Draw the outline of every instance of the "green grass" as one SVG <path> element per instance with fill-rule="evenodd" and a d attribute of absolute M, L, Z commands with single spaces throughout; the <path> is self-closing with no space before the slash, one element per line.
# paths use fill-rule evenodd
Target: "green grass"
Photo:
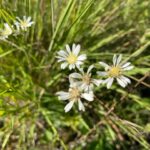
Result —
<path fill-rule="evenodd" d="M 0 40 L 0 149 L 5 150 L 40 150 L 71 149 L 80 150 L 84 149 L 89 150 L 141 149 L 150 149 L 150 101 L 149 97 L 150 79 L 149 75 L 150 61 L 149 51 L 150 47 L 150 2 L 146 0 L 72 0 L 0 0 L 0 27 L 6 22 L 11 25 L 17 16 L 31 16 L 35 23 L 28 31 L 17 36 L 11 36 L 5 41 Z M 86 112 L 79 112 L 76 106 L 68 113 L 64 112 L 65 103 L 58 100 L 56 92 L 62 90 L 67 91 L 69 86 L 68 77 L 70 71 L 60 69 L 60 65 L 55 58 L 57 50 L 64 49 L 66 44 L 71 44 L 76 43 L 81 44 L 81 52 L 87 54 L 88 58 L 84 65 L 85 68 L 94 63 L 97 70 L 101 70 L 100 66 L 96 63 L 102 60 L 111 64 L 113 54 L 123 54 L 124 61 L 131 61 L 135 68 L 127 74 L 131 78 L 132 82 L 128 87 L 124 89 L 115 84 L 108 91 L 104 85 L 94 89 L 96 97 L 94 101 L 86 105 Z"/>

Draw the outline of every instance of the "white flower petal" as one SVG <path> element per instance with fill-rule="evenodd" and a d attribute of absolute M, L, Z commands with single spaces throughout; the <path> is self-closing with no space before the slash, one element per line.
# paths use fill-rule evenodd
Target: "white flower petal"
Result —
<path fill-rule="evenodd" d="M 68 63 L 66 62 L 65 62 L 61 64 L 61 69 L 65 69 L 67 67 Z"/>
<path fill-rule="evenodd" d="M 77 67 L 79 71 L 83 74 L 84 74 L 84 72 L 83 68 L 79 67 Z"/>
<path fill-rule="evenodd" d="M 100 80 L 97 79 L 92 79 L 92 83 L 93 83 L 97 86 L 99 86 L 102 82 L 103 84 L 103 80 L 98 79 Z"/>
<path fill-rule="evenodd" d="M 76 64 L 77 68 L 80 68 L 80 64 L 81 65 L 84 63 L 81 61 L 77 61 Z"/>
<path fill-rule="evenodd" d="M 57 61 L 57 62 L 61 62 L 67 60 L 63 58 L 59 58 Z M 58 57 L 57 56 L 57 58 L 58 58 Z"/>
<path fill-rule="evenodd" d="M 8 24 L 6 23 L 4 23 L 4 27 L 7 29 L 8 28 L 9 29 L 10 28 Z"/>
<path fill-rule="evenodd" d="M 74 88 L 78 88 L 80 91 L 80 86 L 79 88 L 76 82 L 71 82 L 70 85 L 69 91 L 71 91 L 73 87 Z"/>
<path fill-rule="evenodd" d="M 7 30 L 9 36 L 12 32 L 12 30 L 10 26 L 6 23 L 3 25 L 5 26 L 5 30 Z"/>
<path fill-rule="evenodd" d="M 69 45 L 67 43 L 66 48 L 67 51 L 69 55 L 71 52 Z"/>
<path fill-rule="evenodd" d="M 125 81 L 126 82 L 128 83 L 126 84 L 131 83 L 131 80 L 128 78 L 124 76 L 121 76 L 120 79 Z"/>
<path fill-rule="evenodd" d="M 26 20 L 26 16 L 23 16 L 23 20 Z"/>
<path fill-rule="evenodd" d="M 113 65 L 116 66 L 117 61 L 117 57 L 116 53 L 113 57 Z"/>
<path fill-rule="evenodd" d="M 111 86 L 114 80 L 114 78 L 109 78 L 109 80 L 107 82 L 107 88 L 109 89 Z"/>
<path fill-rule="evenodd" d="M 88 87 L 88 93 L 93 90 L 94 86 L 95 85 L 91 83 Z"/>
<path fill-rule="evenodd" d="M 33 24 L 35 23 L 33 22 L 29 22 L 27 26 L 28 27 L 29 27 Z"/>
<path fill-rule="evenodd" d="M 85 85 L 84 91 L 87 92 L 94 90 L 93 89 L 93 88 L 92 84 L 88 85 Z"/>
<path fill-rule="evenodd" d="M 110 79 L 110 77 L 108 78 L 104 80 L 103 79 L 103 84 L 109 83 L 108 82 Z"/>
<path fill-rule="evenodd" d="M 34 24 L 36 22 L 32 21 L 31 24 Z"/>
<path fill-rule="evenodd" d="M 67 92 L 59 91 L 61 92 L 57 92 L 56 94 L 60 100 L 66 100 L 70 98 L 68 97 L 70 97 L 68 92 Z"/>
<path fill-rule="evenodd" d="M 90 65 L 87 71 L 87 74 L 89 74 L 94 67 L 94 65 Z"/>
<path fill-rule="evenodd" d="M 17 32 L 21 31 L 20 30 L 20 27 L 18 22 L 15 22 L 14 24 L 16 28 Z"/>
<path fill-rule="evenodd" d="M 66 57 L 67 55 L 67 53 L 65 51 L 61 50 L 58 52 L 57 53 L 57 54 L 63 57 Z"/>
<path fill-rule="evenodd" d="M 130 66 L 123 68 L 123 70 L 131 70 L 135 67 L 133 66 Z"/>
<path fill-rule="evenodd" d="M 85 111 L 85 108 L 83 104 L 79 98 L 78 102 L 78 106 L 80 111 L 83 110 L 81 111 Z"/>
<path fill-rule="evenodd" d="M 126 63 L 121 66 L 121 68 L 125 68 L 129 66 L 131 63 L 129 62 Z"/>
<path fill-rule="evenodd" d="M 125 81 L 124 83 L 120 78 L 117 78 L 117 82 L 124 88 L 126 85 Z"/>
<path fill-rule="evenodd" d="M 80 45 L 78 44 L 75 48 L 74 50 L 73 48 L 73 55 L 74 53 L 77 57 L 80 51 Z"/>
<path fill-rule="evenodd" d="M 90 89 L 90 85 L 88 85 L 82 82 L 81 86 L 80 84 L 81 89 L 82 89 L 87 92 L 87 91 L 91 91 L 93 89 Z"/>
<path fill-rule="evenodd" d="M 74 64 L 70 64 L 69 66 L 69 70 L 71 70 L 75 68 L 75 65 Z"/>
<path fill-rule="evenodd" d="M 70 77 L 69 78 L 69 82 L 71 86 L 74 82 L 74 79 Z"/>
<path fill-rule="evenodd" d="M 101 76 L 107 76 L 109 74 L 107 72 L 97 71 L 97 74 Z"/>
<path fill-rule="evenodd" d="M 78 73 L 73 73 L 68 76 L 72 78 L 77 78 L 81 79 L 82 77 L 82 75 Z"/>
<path fill-rule="evenodd" d="M 87 58 L 86 55 L 87 54 L 83 54 L 78 57 L 78 61 L 83 61 Z"/>
<path fill-rule="evenodd" d="M 73 100 L 71 101 L 66 105 L 64 109 L 65 111 L 66 112 L 70 111 L 73 106 L 74 102 Z"/>
<path fill-rule="evenodd" d="M 74 64 L 72 64 L 72 68 L 75 69 L 76 65 Z"/>
<path fill-rule="evenodd" d="M 83 98 L 89 101 L 93 101 L 94 99 L 94 97 L 93 92 L 88 92 L 90 93 L 84 93 L 80 96 Z"/>
<path fill-rule="evenodd" d="M 72 48 L 73 51 L 76 47 L 76 44 L 73 43 Z"/>
<path fill-rule="evenodd" d="M 69 70 L 72 70 L 72 65 L 69 65 Z"/>
<path fill-rule="evenodd" d="M 111 67 L 107 64 L 103 62 L 99 62 L 99 64 L 103 66 L 106 70 L 110 68 Z"/>
<path fill-rule="evenodd" d="M 122 57 L 122 55 L 120 54 L 117 59 L 116 64 L 117 65 L 119 65 L 121 61 Z"/>
<path fill-rule="evenodd" d="M 83 82 L 81 81 L 75 81 L 71 78 L 69 81 L 71 86 L 72 85 L 75 84 L 75 86 L 79 88 L 80 89 L 82 85 Z M 73 85 L 73 87 L 74 87 L 74 86 Z M 81 88 L 81 90 L 82 90 L 82 89 Z"/>
<path fill-rule="evenodd" d="M 77 73 L 73 73 L 69 75 L 69 81 L 71 85 L 72 83 L 76 82 L 77 86 L 81 85 L 82 82 L 81 81 L 77 81 L 74 79 L 81 79 L 82 78 L 81 74 Z M 74 80 L 75 80 L 75 81 L 74 82 Z"/>
<path fill-rule="evenodd" d="M 76 81 L 76 85 L 79 87 L 84 83 L 81 81 Z"/>
<path fill-rule="evenodd" d="M 28 17 L 27 20 L 27 22 L 30 22 L 31 21 L 31 17 Z"/>

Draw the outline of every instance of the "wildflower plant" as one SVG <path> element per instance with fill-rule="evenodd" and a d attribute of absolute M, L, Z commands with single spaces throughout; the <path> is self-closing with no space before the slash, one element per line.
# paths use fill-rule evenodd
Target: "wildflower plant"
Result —
<path fill-rule="evenodd" d="M 113 57 L 113 64 L 114 65 L 110 66 L 107 64 L 103 62 L 99 62 L 99 64 L 103 66 L 105 68 L 105 72 L 102 72 L 98 71 L 97 74 L 101 76 L 104 76 L 109 77 L 102 83 L 106 83 L 107 84 L 107 88 L 110 88 L 114 80 L 115 79 L 116 79 L 119 85 L 123 87 L 126 87 L 127 85 L 127 84 L 131 83 L 130 79 L 126 77 L 123 75 L 125 71 L 133 69 L 133 67 L 130 62 L 129 62 L 122 64 L 121 63 L 122 56 L 121 54 L 117 57 L 115 54 Z"/>
<path fill-rule="evenodd" d="M 24 31 L 27 31 L 27 28 L 31 27 L 33 23 L 34 25 L 34 23 L 35 22 L 31 21 L 31 17 L 23 16 L 23 19 L 21 19 L 18 17 L 16 17 L 16 19 L 15 23 L 14 23 L 17 29 L 19 30 L 20 29 Z"/>
<path fill-rule="evenodd" d="M 88 96 L 87 93 L 92 94 L 90 97 L 89 95 L 89 99 L 92 99 L 91 101 L 93 101 L 93 96 L 94 85 L 99 86 L 100 86 L 101 83 L 106 84 L 108 89 L 110 88 L 115 78 L 117 80 L 118 84 L 120 84 L 123 88 L 127 86 L 127 84 L 131 83 L 130 79 L 129 79 L 123 75 L 124 71 L 130 70 L 134 68 L 133 67 L 130 62 L 129 62 L 122 64 L 121 63 L 122 56 L 121 54 L 117 57 L 115 54 L 113 57 L 113 65 L 111 66 L 103 62 L 99 62 L 104 68 L 105 66 L 105 72 L 101 72 L 99 71 L 96 73 L 102 77 L 103 76 L 109 77 L 108 78 L 104 80 L 100 79 L 92 79 L 91 75 L 91 71 L 94 67 L 94 65 L 90 65 L 88 68 L 86 73 L 82 70 L 85 70 L 79 65 L 83 64 L 83 62 L 79 64 L 76 65 L 76 66 L 81 73 L 81 74 L 76 72 L 72 73 L 69 76 L 70 86 L 69 93 L 60 91 L 55 94 L 58 95 L 58 96 L 60 100 L 65 100 L 70 99 L 71 101 L 67 104 L 65 108 L 65 112 L 69 112 L 72 107 L 75 101 L 78 101 L 79 106 L 79 110 L 81 110 L 85 111 L 85 109 L 80 99 L 81 97 L 83 98 L 83 95 L 87 95 L 87 97 L 84 97 L 84 98 L 88 100 Z M 73 44 L 72 49 L 73 49 L 72 53 L 68 45 L 66 45 L 66 48 L 69 55 L 67 55 L 67 53 L 62 50 L 58 52 L 59 56 L 55 57 L 59 59 L 58 62 L 63 62 L 61 65 L 61 68 L 64 69 L 66 68 L 70 61 L 74 63 L 69 65 L 69 69 L 75 69 L 75 65 L 77 62 L 77 56 L 80 50 L 80 45 L 75 46 L 75 44 Z M 82 91 L 88 92 L 82 95 L 81 92 Z M 63 61 L 68 61 L 68 63 L 66 62 L 64 63 Z M 80 56 L 85 56 L 84 54 Z M 71 86 L 74 85 L 73 87 Z M 69 62 L 68 60 L 69 58 Z"/>
<path fill-rule="evenodd" d="M 13 32 L 11 27 L 6 23 L 4 23 L 4 28 L 2 29 L 0 29 L 0 39 L 2 39 L 3 40 L 8 38 L 8 35 L 9 37 L 12 33 Z"/>
<path fill-rule="evenodd" d="M 79 55 L 80 49 L 80 45 L 73 44 L 72 46 L 72 50 L 69 46 L 70 45 L 66 45 L 66 51 L 62 50 L 61 49 L 58 53 L 57 51 L 58 56 L 55 56 L 58 58 L 58 62 L 63 62 L 61 65 L 61 69 L 64 69 L 68 66 L 70 70 L 75 69 L 75 67 L 80 67 L 80 65 L 82 65 L 84 60 L 86 59 L 86 54 L 83 54 Z"/>
<path fill-rule="evenodd" d="M 78 102 L 78 106 L 79 110 L 85 111 L 85 108 L 83 104 L 81 99 L 84 99 L 88 101 L 93 101 L 94 99 L 93 91 L 87 91 L 85 92 L 83 87 L 80 86 L 75 83 L 72 83 L 70 86 L 69 90 L 70 91 L 66 92 L 61 91 L 56 93 L 58 96 L 60 100 L 69 100 L 69 103 L 65 106 L 64 110 L 65 108 L 65 112 L 71 111 L 70 110 L 73 106 L 75 102 Z"/>
<path fill-rule="evenodd" d="M 14 25 L 13 23 L 11 26 L 7 23 L 4 23 L 4 28 L 2 29 L 0 29 L 0 40 L 4 40 L 8 38 L 9 36 L 13 34 L 13 35 L 17 35 L 21 33 L 21 30 L 26 31 L 27 31 L 27 28 L 31 27 L 33 23 L 35 22 L 31 21 L 31 17 L 29 17 L 23 16 L 23 20 L 22 20 L 18 17 L 15 18 L 19 21 L 14 21 Z"/>
<path fill-rule="evenodd" d="M 102 84 L 102 80 L 94 79 L 92 78 L 92 74 L 91 72 L 94 67 L 94 65 L 90 65 L 87 70 L 87 73 L 86 71 L 85 73 L 83 68 L 79 68 L 77 69 L 81 72 L 79 73 L 75 72 L 70 74 L 69 76 L 70 82 L 74 82 L 80 87 L 81 87 L 86 91 L 92 91 L 94 87 L 94 85 L 99 86 L 100 84 L 101 82 Z"/>

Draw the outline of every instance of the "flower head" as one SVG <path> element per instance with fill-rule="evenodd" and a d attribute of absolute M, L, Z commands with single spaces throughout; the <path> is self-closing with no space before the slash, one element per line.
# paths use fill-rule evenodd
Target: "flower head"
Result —
<path fill-rule="evenodd" d="M 83 61 L 86 59 L 86 55 L 85 54 L 79 55 L 80 50 L 80 46 L 79 44 L 77 45 L 73 44 L 72 47 L 72 51 L 71 49 L 68 44 L 67 46 L 66 44 L 66 51 L 62 50 L 61 49 L 58 53 L 57 51 L 58 56 L 55 57 L 58 58 L 58 62 L 64 62 L 61 64 L 61 68 L 64 69 L 65 69 L 68 65 L 70 70 L 71 70 L 75 68 L 75 67 L 79 67 L 82 63 L 83 65 Z"/>
<path fill-rule="evenodd" d="M 70 87 L 68 92 L 61 91 L 56 93 L 57 96 L 58 94 L 58 98 L 61 100 L 69 100 L 69 103 L 65 106 L 64 110 L 65 108 L 65 112 L 66 112 L 70 111 L 73 106 L 75 102 L 78 102 L 78 107 L 80 111 L 83 110 L 81 111 L 85 111 L 85 108 L 81 100 L 82 99 L 84 99 L 88 101 L 93 101 L 94 99 L 94 97 L 93 92 L 84 92 L 82 88 L 77 86 L 76 84 L 72 84 Z"/>
<path fill-rule="evenodd" d="M 31 25 L 35 22 L 31 21 L 31 17 L 23 16 L 23 20 L 22 20 L 18 17 L 15 18 L 19 21 L 17 21 L 15 22 L 16 28 L 19 29 L 21 28 L 23 31 L 27 31 L 27 28 L 31 27 Z"/>
<path fill-rule="evenodd" d="M 125 71 L 133 69 L 133 66 L 129 64 L 132 64 L 129 62 L 123 64 L 121 63 L 122 55 L 119 55 L 118 58 L 115 54 L 113 57 L 113 64 L 114 65 L 110 66 L 107 64 L 103 62 L 98 62 L 105 68 L 105 72 L 102 72 L 98 71 L 97 74 L 102 76 L 106 76 L 109 77 L 105 80 L 103 81 L 105 82 L 102 82 L 107 84 L 107 88 L 110 88 L 115 78 L 117 80 L 118 84 L 122 86 L 122 87 L 126 87 L 127 85 L 127 84 L 131 83 L 130 79 L 129 79 L 123 75 Z"/>
<path fill-rule="evenodd" d="M 2 30 L 1 28 L 0 33 L 0 39 L 4 39 L 8 38 L 8 36 L 12 34 L 13 31 L 12 30 L 10 26 L 6 23 L 4 23 L 4 29 Z"/>
<path fill-rule="evenodd" d="M 103 81 L 101 80 L 93 79 L 92 76 L 91 72 L 94 67 L 94 65 L 90 65 L 86 72 L 83 71 L 83 68 L 78 68 L 81 73 L 76 73 L 76 72 L 69 75 L 69 78 L 70 82 L 74 82 L 79 86 L 85 90 L 83 91 L 92 91 L 94 86 L 94 85 L 99 86 L 99 84 Z"/>

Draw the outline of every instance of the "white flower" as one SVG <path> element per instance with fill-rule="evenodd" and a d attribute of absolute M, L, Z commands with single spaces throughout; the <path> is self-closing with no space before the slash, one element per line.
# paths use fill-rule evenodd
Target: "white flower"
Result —
<path fill-rule="evenodd" d="M 4 29 L 2 30 L 1 28 L 0 33 L 0 39 L 4 39 L 3 40 L 8 38 L 8 36 L 12 34 L 13 31 L 12 30 L 10 26 L 6 23 L 4 23 Z"/>
<path fill-rule="evenodd" d="M 69 75 L 69 78 L 70 82 L 74 82 L 83 89 L 85 90 L 83 91 L 92 91 L 95 83 L 96 86 L 100 86 L 98 85 L 103 81 L 101 80 L 94 79 L 90 76 L 92 76 L 91 71 L 94 67 L 94 65 L 90 65 L 87 71 L 88 72 L 84 72 L 82 68 L 78 68 L 81 73 L 80 75 L 80 73 L 76 73 L 76 72 Z"/>
<path fill-rule="evenodd" d="M 31 27 L 31 25 L 35 22 L 31 21 L 31 17 L 23 16 L 23 20 L 22 20 L 18 17 L 15 18 L 19 21 L 16 21 L 15 24 L 18 31 L 20 28 L 24 31 L 27 31 L 27 28 Z"/>
<path fill-rule="evenodd" d="M 75 84 L 72 84 L 71 87 L 70 87 L 68 92 L 61 91 L 56 93 L 57 96 L 58 94 L 58 98 L 61 100 L 69 100 L 69 102 L 65 107 L 64 109 L 66 113 L 67 112 L 70 111 L 73 106 L 75 102 L 78 102 L 78 107 L 80 111 L 85 111 L 85 108 L 81 100 L 82 99 L 84 99 L 88 101 L 92 101 L 94 100 L 94 96 L 92 91 L 87 93 L 88 92 L 83 92 L 83 89 L 79 87 Z"/>
<path fill-rule="evenodd" d="M 115 78 L 117 80 L 118 84 L 122 86 L 122 87 L 126 87 L 127 85 L 127 84 L 131 83 L 130 79 L 126 77 L 122 74 L 124 74 L 124 70 L 125 71 L 133 69 L 133 66 L 129 64 L 132 64 L 129 62 L 123 64 L 121 63 L 122 55 L 119 55 L 118 58 L 115 54 L 113 57 L 113 64 L 114 65 L 110 66 L 103 62 L 98 62 L 105 68 L 105 72 L 102 72 L 98 71 L 97 74 L 101 76 L 105 76 L 109 77 L 105 80 L 103 81 L 105 82 L 102 82 L 107 84 L 107 88 L 110 88 Z"/>
<path fill-rule="evenodd" d="M 82 63 L 83 65 L 83 62 L 86 58 L 86 54 L 79 55 L 80 50 L 80 46 L 79 44 L 77 45 L 73 44 L 72 47 L 72 51 L 69 46 L 70 45 L 66 45 L 66 51 L 62 50 L 61 49 L 58 53 L 57 51 L 58 56 L 55 57 L 58 58 L 58 62 L 64 62 L 61 64 L 61 68 L 64 69 L 65 69 L 68 65 L 70 70 L 76 68 L 74 67 L 79 67 Z"/>

